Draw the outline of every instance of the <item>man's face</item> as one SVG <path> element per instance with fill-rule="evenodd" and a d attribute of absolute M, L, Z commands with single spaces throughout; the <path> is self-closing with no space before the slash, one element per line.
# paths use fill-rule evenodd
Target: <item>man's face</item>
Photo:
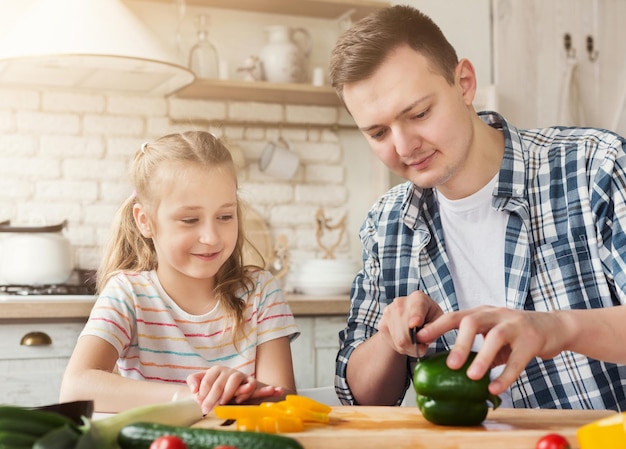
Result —
<path fill-rule="evenodd" d="M 371 77 L 344 86 L 344 100 L 358 127 L 362 131 L 375 153 L 393 172 L 423 188 L 438 187 L 444 191 L 447 183 L 454 183 L 455 178 L 461 178 L 470 157 L 474 134 L 472 119 L 475 115 L 471 106 L 475 90 L 475 80 L 473 70 L 468 61 L 461 61 L 455 73 L 455 85 L 450 85 L 442 75 L 436 72 L 426 58 L 405 45 L 393 51 Z M 468 74 L 472 77 L 468 85 L 467 78 Z"/>

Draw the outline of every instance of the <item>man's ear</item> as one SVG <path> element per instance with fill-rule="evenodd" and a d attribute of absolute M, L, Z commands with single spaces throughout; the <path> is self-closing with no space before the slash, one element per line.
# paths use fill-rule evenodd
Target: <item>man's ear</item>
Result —
<path fill-rule="evenodd" d="M 142 204 L 140 203 L 135 203 L 133 206 L 133 216 L 136 224 L 142 236 L 146 238 L 152 238 L 153 235 L 149 218 Z"/>
<path fill-rule="evenodd" d="M 477 85 L 475 70 L 471 62 L 467 59 L 461 59 L 457 65 L 455 72 L 455 82 L 461 89 L 464 100 L 466 105 L 471 105 L 475 97 Z"/>

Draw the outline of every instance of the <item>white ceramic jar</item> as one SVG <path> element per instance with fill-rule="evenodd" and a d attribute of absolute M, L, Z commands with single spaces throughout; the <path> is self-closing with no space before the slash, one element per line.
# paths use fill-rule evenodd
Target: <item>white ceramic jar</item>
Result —
<path fill-rule="evenodd" d="M 260 53 L 260 58 L 263 66 L 264 80 L 275 83 L 302 83 L 307 81 L 308 75 L 308 59 L 310 55 L 312 46 L 311 38 L 309 32 L 305 29 L 299 27 L 295 28 L 279 25 L 266 27 L 268 38 L 267 44 L 262 49 Z"/>
<path fill-rule="evenodd" d="M 47 226 L 0 226 L 0 278 L 6 285 L 37 285 L 62 284 L 68 280 L 74 269 L 72 253 L 70 241 L 63 234 L 63 229 L 67 224 L 67 220 L 60 224 Z"/>

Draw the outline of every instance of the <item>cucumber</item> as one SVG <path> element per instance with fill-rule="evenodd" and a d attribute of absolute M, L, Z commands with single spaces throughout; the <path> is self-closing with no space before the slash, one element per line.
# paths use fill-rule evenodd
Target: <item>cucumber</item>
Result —
<path fill-rule="evenodd" d="M 27 434 L 39 437 L 59 427 L 58 426 L 50 423 L 36 420 L 31 420 L 11 418 L 4 418 L 0 418 L 0 431 L 5 432 L 11 432 Z"/>
<path fill-rule="evenodd" d="M 188 449 L 211 449 L 221 445 L 233 446 L 248 449 L 303 449 L 302 445 L 293 438 L 279 435 L 255 432 L 222 430 L 163 425 L 154 423 L 140 422 L 123 427 L 118 436 L 118 444 L 123 449 L 148 449 L 153 440 L 163 435 L 176 435 L 184 441 Z"/>
<path fill-rule="evenodd" d="M 5 418 L 15 420 L 21 420 L 29 422 L 37 421 L 38 423 L 47 424 L 52 427 L 59 427 L 71 422 L 71 419 L 58 413 L 38 410 L 12 405 L 0 405 L 0 420 Z"/>
<path fill-rule="evenodd" d="M 35 436 L 16 432 L 0 431 L 0 446 L 10 447 L 17 448 L 26 447 L 30 447 L 34 444 L 37 439 Z"/>

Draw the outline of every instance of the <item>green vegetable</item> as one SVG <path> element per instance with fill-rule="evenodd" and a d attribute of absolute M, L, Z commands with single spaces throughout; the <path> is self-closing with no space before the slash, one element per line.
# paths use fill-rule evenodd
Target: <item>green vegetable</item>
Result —
<path fill-rule="evenodd" d="M 81 428 L 83 434 L 74 449 L 117 449 L 117 436 L 121 429 L 127 425 L 142 421 L 160 424 L 169 424 L 179 426 L 188 426 L 202 419 L 203 415 L 199 405 L 193 397 L 187 399 L 139 407 L 131 409 L 103 419 L 93 421 L 85 420 L 85 425 Z"/>
<path fill-rule="evenodd" d="M 3 432 L 11 432 L 22 433 L 38 437 L 47 433 L 58 427 L 47 422 L 39 421 L 35 419 L 29 419 L 29 420 L 14 418 L 0 418 L 0 430 Z"/>
<path fill-rule="evenodd" d="M 174 435 L 183 440 L 188 449 L 212 449 L 222 445 L 233 446 L 248 449 L 303 449 L 302 445 L 296 440 L 286 436 L 257 432 L 220 430 L 215 429 L 195 428 L 148 423 L 131 424 L 122 428 L 119 434 L 118 443 L 122 449 L 149 449 L 150 445 L 156 438 L 167 435 Z"/>
<path fill-rule="evenodd" d="M 473 380 L 467 377 L 466 373 L 467 369 L 477 354 L 472 351 L 465 364 L 459 370 L 452 370 L 446 366 L 446 361 L 449 351 L 445 351 L 421 358 L 417 363 L 414 372 L 413 380 L 414 388 L 417 394 L 417 405 L 425 418 L 434 424 L 450 426 L 473 426 L 481 424 L 487 416 L 489 401 L 495 410 L 501 403 L 501 398 L 488 392 L 488 386 L 490 381 L 488 372 L 479 380 Z"/>
<path fill-rule="evenodd" d="M 202 419 L 202 410 L 194 398 L 134 408 L 103 419 L 92 421 L 83 416 L 83 425 L 76 425 L 71 418 L 53 412 L 37 410 L 18 406 L 0 406 L 0 449 L 10 448 L 15 449 L 27 448 L 42 449 L 117 449 L 117 437 L 121 428 L 129 424 L 141 421 L 184 426 L 188 426 Z"/>
<path fill-rule="evenodd" d="M 13 449 L 32 448 L 38 439 L 55 430 L 72 422 L 69 418 L 54 413 L 28 409 L 23 407 L 11 405 L 0 405 L 0 449 L 9 448 Z"/>
<path fill-rule="evenodd" d="M 67 424 L 52 431 L 45 434 L 36 441 L 32 447 L 32 449 L 70 449 L 75 447 L 81 436 L 81 431 L 75 424 Z"/>
<path fill-rule="evenodd" d="M 32 435 L 15 432 L 0 431 L 0 448 L 11 448 L 16 449 L 24 447 L 32 447 L 37 438 Z"/>
<path fill-rule="evenodd" d="M 53 412 L 36 410 L 14 405 L 0 405 L 0 420 L 4 419 L 36 422 L 41 425 L 46 425 L 52 428 L 59 427 L 71 421 L 70 419 L 66 417 Z M 1 426 L 0 430 L 4 430 Z"/>
<path fill-rule="evenodd" d="M 94 409 L 94 400 L 76 400 L 78 401 L 65 402 L 35 407 L 33 409 L 42 411 L 51 412 L 62 415 L 71 419 L 75 424 L 80 425 L 83 417 L 90 418 L 92 417 Z"/>

